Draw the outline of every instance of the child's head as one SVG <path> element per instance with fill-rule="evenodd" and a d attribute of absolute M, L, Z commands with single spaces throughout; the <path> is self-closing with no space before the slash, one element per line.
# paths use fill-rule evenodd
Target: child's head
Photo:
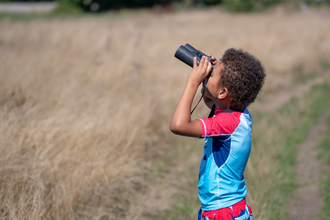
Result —
<path fill-rule="evenodd" d="M 222 62 L 224 66 L 220 73 L 221 77 L 220 82 L 220 86 L 228 88 L 228 93 L 230 97 L 230 109 L 242 111 L 250 104 L 253 103 L 262 87 L 264 83 L 265 75 L 265 71 L 260 61 L 256 58 L 250 54 L 241 50 L 231 48 L 226 51 L 225 52 L 222 58 Z"/>

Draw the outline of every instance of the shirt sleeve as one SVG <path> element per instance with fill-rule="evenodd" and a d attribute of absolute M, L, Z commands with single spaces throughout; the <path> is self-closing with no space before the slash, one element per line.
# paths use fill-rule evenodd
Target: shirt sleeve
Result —
<path fill-rule="evenodd" d="M 205 137 L 215 136 L 228 135 L 232 134 L 235 130 L 240 122 L 240 113 L 220 113 L 211 118 L 199 119 L 197 120 L 200 122 L 202 129 L 202 136 Z"/>

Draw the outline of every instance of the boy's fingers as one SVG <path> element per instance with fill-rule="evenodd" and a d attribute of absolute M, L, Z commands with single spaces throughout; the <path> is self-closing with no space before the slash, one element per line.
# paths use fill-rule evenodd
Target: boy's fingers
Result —
<path fill-rule="evenodd" d="M 209 64 L 209 61 L 207 57 L 206 56 L 204 61 L 205 67 L 205 69 L 207 69 Z"/>
<path fill-rule="evenodd" d="M 203 66 L 204 58 L 203 56 L 200 60 L 199 67 L 202 68 Z"/>
<path fill-rule="evenodd" d="M 197 58 L 195 56 L 193 59 L 193 68 L 197 66 Z"/>
<path fill-rule="evenodd" d="M 212 66 L 208 59 L 206 59 L 205 62 L 205 67 L 204 71 L 205 69 L 205 74 L 208 74 L 210 71 Z"/>
<path fill-rule="evenodd" d="M 200 62 L 203 71 L 205 71 L 205 70 L 207 66 L 207 59 L 204 55 L 201 60 L 201 64 Z"/>
<path fill-rule="evenodd" d="M 204 76 L 206 73 L 208 66 L 208 61 L 207 57 L 203 56 L 201 60 L 200 66 L 201 68 L 201 72 L 202 70 L 201 74 Z"/>
<path fill-rule="evenodd" d="M 208 74 L 211 70 L 212 66 L 210 62 L 209 62 L 207 66 L 207 72 Z"/>
<path fill-rule="evenodd" d="M 212 59 L 212 60 L 216 60 L 216 58 L 209 54 L 206 55 Z"/>

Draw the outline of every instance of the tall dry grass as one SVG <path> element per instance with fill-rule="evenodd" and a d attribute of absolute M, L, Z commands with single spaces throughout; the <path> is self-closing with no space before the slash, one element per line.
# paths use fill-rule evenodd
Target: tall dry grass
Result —
<path fill-rule="evenodd" d="M 242 48 L 257 56 L 265 66 L 268 74 L 264 92 L 270 94 L 290 86 L 292 79 L 305 72 L 318 67 L 320 61 L 330 61 L 330 26 L 328 9 L 312 9 L 305 13 L 280 9 L 264 14 L 233 15 L 214 9 L 202 11 L 194 11 L 158 16 L 148 13 L 132 16 L 47 20 L 23 22 L 4 20 L 0 21 L 0 132 L 1 136 L 0 153 L 1 168 L 0 173 L 0 219 L 140 219 L 170 206 L 171 202 L 162 192 L 165 188 L 150 193 L 156 186 L 146 181 L 166 153 L 177 147 L 168 129 L 168 124 L 190 68 L 176 60 L 173 55 L 178 46 L 187 42 L 219 58 L 228 47 Z M 201 110 L 197 115 L 206 113 Z"/>

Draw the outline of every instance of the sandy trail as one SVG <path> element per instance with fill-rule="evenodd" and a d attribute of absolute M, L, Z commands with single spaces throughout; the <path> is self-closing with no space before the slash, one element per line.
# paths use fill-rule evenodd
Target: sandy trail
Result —
<path fill-rule="evenodd" d="M 318 123 L 311 128 L 309 135 L 305 141 L 298 146 L 298 150 L 296 170 L 296 181 L 299 185 L 299 186 L 293 197 L 288 209 L 290 212 L 289 220 L 316 220 L 318 219 L 316 215 L 321 212 L 321 209 L 323 205 L 323 200 L 320 195 L 319 190 L 319 185 L 322 174 L 321 176 L 322 161 L 318 160 L 317 156 L 319 153 L 317 147 L 321 142 L 325 136 L 322 132 L 326 130 L 326 122 L 330 115 L 330 109 L 327 109 L 323 116 L 320 117 Z M 330 71 L 328 70 L 320 76 L 308 81 L 307 83 L 291 87 L 269 96 L 264 100 L 262 102 L 254 103 L 251 109 L 255 111 L 260 111 L 267 112 L 274 111 L 278 109 L 293 98 L 297 97 L 301 97 L 308 93 L 313 86 L 321 83 L 330 77 Z"/>
<path fill-rule="evenodd" d="M 330 77 L 330 71 L 328 70 L 321 75 L 310 80 L 307 83 L 294 86 L 284 89 L 274 94 L 267 96 L 263 101 L 254 103 L 249 108 L 250 110 L 255 111 L 268 112 L 275 111 L 293 98 L 300 97 L 308 93 L 313 86 L 319 84 L 323 82 L 328 78 Z"/>
<path fill-rule="evenodd" d="M 324 115 L 320 117 L 318 123 L 311 128 L 309 135 L 305 141 L 298 146 L 298 150 L 296 170 L 296 181 L 299 185 L 297 190 L 290 205 L 289 204 L 290 215 L 289 220 L 314 220 L 318 219 L 316 215 L 321 212 L 321 209 L 323 205 L 323 200 L 320 195 L 319 189 L 319 185 L 322 174 L 322 161 L 317 159 L 318 151 L 317 146 L 321 143 L 325 136 L 324 132 L 326 129 L 326 122 L 330 115 L 330 109 L 327 109 L 324 114 Z"/>

